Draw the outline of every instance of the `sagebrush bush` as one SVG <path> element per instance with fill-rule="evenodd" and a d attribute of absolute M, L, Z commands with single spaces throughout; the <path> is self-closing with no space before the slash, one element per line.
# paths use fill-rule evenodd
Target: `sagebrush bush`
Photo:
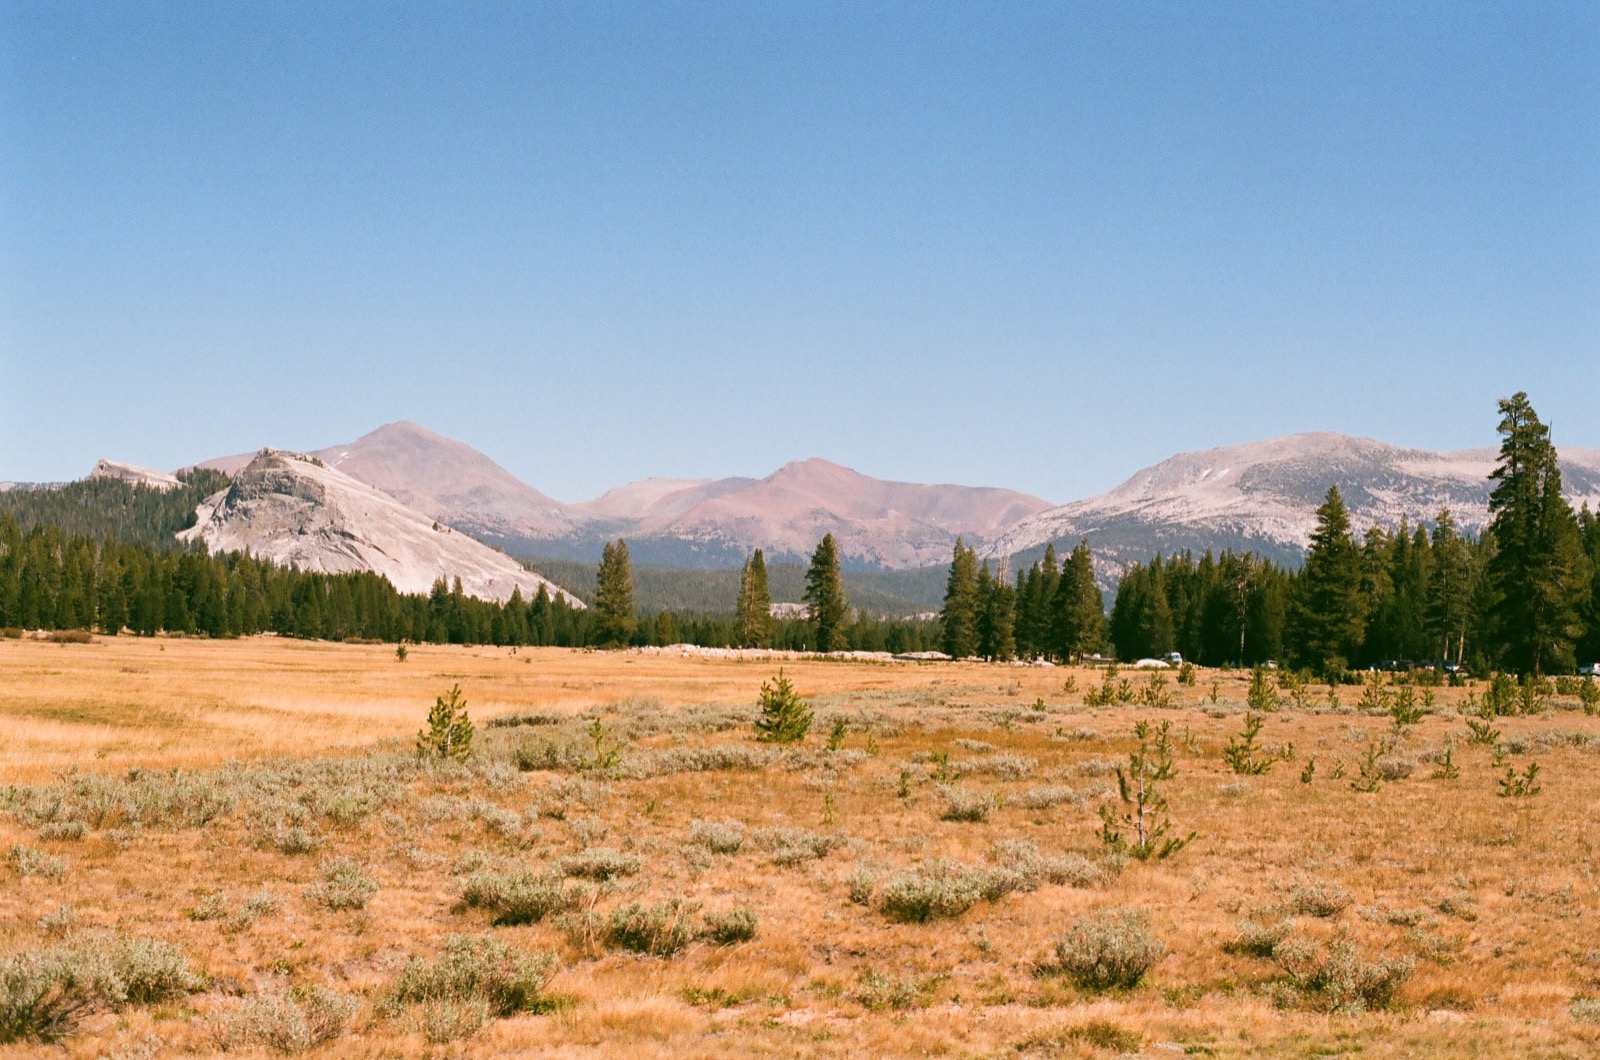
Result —
<path fill-rule="evenodd" d="M 1273 957 L 1285 974 L 1277 993 L 1279 1001 L 1330 1012 L 1357 1012 L 1388 1006 L 1398 989 L 1414 974 L 1415 964 L 1413 958 L 1381 956 L 1373 961 L 1362 956 L 1347 933 L 1342 933 L 1325 947 L 1308 940 L 1289 937 L 1276 945 Z"/>
<path fill-rule="evenodd" d="M 81 821 L 75 820 L 66 820 L 47 823 L 39 827 L 36 834 L 41 841 L 70 841 L 82 839 L 88 830 L 86 825 Z"/>
<path fill-rule="evenodd" d="M 771 827 L 754 830 L 750 835 L 750 840 L 758 847 L 769 852 L 773 863 L 782 866 L 791 866 L 822 858 L 846 843 L 845 837 L 837 834 L 824 834 L 793 827 Z"/>
<path fill-rule="evenodd" d="M 967 791 L 958 788 L 942 787 L 940 793 L 944 801 L 944 806 L 939 818 L 946 821 L 976 823 L 983 822 L 994 806 L 993 799 L 984 793 Z"/>
<path fill-rule="evenodd" d="M 1084 805 L 1086 800 L 1070 788 L 1063 786 L 1045 786 L 1029 789 L 1016 797 L 1016 804 L 1028 810 L 1038 810 L 1047 809 L 1061 804 Z"/>
<path fill-rule="evenodd" d="M 939 859 L 927 865 L 905 870 L 890 878 L 879 893 L 880 910 L 891 920 L 921 923 L 929 920 L 959 916 L 979 901 L 993 901 L 1018 888 L 1019 880 L 1015 872 L 1002 868 L 979 868 Z"/>
<path fill-rule="evenodd" d="M 279 1053 L 290 1055 L 308 1051 L 339 1037 L 359 1006 L 355 998 L 317 985 L 305 985 L 292 990 L 274 989 L 249 997 L 236 1009 L 220 1018 L 216 1041 L 223 1050 L 252 1046 L 262 1046 Z"/>
<path fill-rule="evenodd" d="M 1105 873 L 1100 865 L 1080 854 L 1070 853 L 1060 856 L 1047 856 L 1040 853 L 1034 843 L 1027 841 L 1000 841 L 991 848 L 991 859 L 1017 875 L 1017 889 L 1030 891 L 1045 883 L 1083 887 L 1091 886 L 1104 881 Z"/>
<path fill-rule="evenodd" d="M 1091 990 L 1134 987 L 1166 953 L 1166 945 L 1149 931 L 1147 913 L 1129 910 L 1102 910 L 1080 919 L 1055 943 L 1052 970 L 1066 975 L 1078 985 Z"/>
<path fill-rule="evenodd" d="M 318 903 L 331 910 L 338 911 L 363 909 L 378 889 L 378 885 L 363 874 L 361 866 L 355 859 L 347 857 L 340 857 L 324 861 L 320 867 L 323 878 L 322 882 L 309 888 L 307 893 Z"/>
<path fill-rule="evenodd" d="M 900 978 L 889 976 L 872 969 L 863 969 L 858 976 L 857 988 L 853 993 L 854 998 L 864 1007 L 871 1011 L 895 1010 L 902 1011 L 925 1005 L 932 996 L 932 983 L 911 978 Z"/>
<path fill-rule="evenodd" d="M 81 1018 L 98 1009 L 160 1003 L 204 988 L 205 980 L 178 948 L 164 941 L 99 934 L 74 935 L 56 946 L 0 957 L 0 1042 L 27 1040 L 54 1041 L 70 1033 Z"/>
<path fill-rule="evenodd" d="M 714 853 L 723 854 L 736 854 L 742 847 L 745 837 L 743 826 L 736 822 L 715 822 L 696 819 L 691 822 L 689 834 L 690 841 Z"/>
<path fill-rule="evenodd" d="M 566 877 L 580 877 L 601 881 L 605 881 L 636 874 L 642 866 L 644 860 L 636 855 L 626 854 L 613 848 L 595 847 L 561 858 L 557 865 L 559 871 Z"/>
<path fill-rule="evenodd" d="M 442 954 L 432 961 L 414 957 L 385 995 L 380 1008 L 391 1015 L 410 1005 L 444 1002 L 481 1002 L 495 1018 L 538 1009 L 545 1000 L 544 990 L 557 964 L 551 955 L 517 950 L 490 936 L 451 935 Z"/>
<path fill-rule="evenodd" d="M 469 907 L 482 908 L 494 914 L 494 924 L 515 925 L 538 922 L 553 914 L 572 908 L 586 892 L 575 887 L 565 887 L 565 877 L 559 873 L 538 873 L 526 867 L 517 867 L 502 871 L 480 871 L 472 874 L 463 885 L 462 900 Z"/>
<path fill-rule="evenodd" d="M 1283 921 L 1269 924 L 1253 919 L 1239 921 L 1237 937 L 1224 945 L 1223 949 L 1229 953 L 1266 959 L 1272 957 L 1276 948 L 1288 935 L 1292 927 L 1291 922 Z"/>
<path fill-rule="evenodd" d="M 665 957 L 674 955 L 701 936 L 704 928 L 699 915 L 700 903 L 674 898 L 647 906 L 638 902 L 631 902 L 617 908 L 605 919 L 601 934 L 606 945 L 631 951 Z"/>
<path fill-rule="evenodd" d="M 759 918 L 753 910 L 746 908 L 737 908 L 729 911 L 708 913 L 705 918 L 705 935 L 719 945 L 729 945 L 754 939 L 758 930 Z"/>
<path fill-rule="evenodd" d="M 1292 889 L 1289 898 L 1289 906 L 1296 913 L 1322 918 L 1334 917 L 1348 907 L 1352 899 L 1350 892 L 1338 884 L 1330 881 L 1308 879 L 1296 883 Z"/>

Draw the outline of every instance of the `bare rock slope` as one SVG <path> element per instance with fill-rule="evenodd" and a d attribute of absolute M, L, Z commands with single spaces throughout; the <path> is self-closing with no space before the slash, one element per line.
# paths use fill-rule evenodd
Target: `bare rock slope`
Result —
<path fill-rule="evenodd" d="M 427 594 L 437 578 L 460 579 L 466 595 L 503 602 L 519 587 L 524 599 L 532 600 L 541 586 L 579 608 L 583 604 L 509 557 L 406 506 L 386 492 L 357 480 L 314 456 L 267 449 L 237 471 L 230 487 L 206 499 L 199 507 L 195 526 L 179 534 L 180 540 L 201 540 L 213 551 L 241 551 L 304 570 L 332 573 L 371 571 L 386 577 L 401 593 Z"/>
<path fill-rule="evenodd" d="M 1068 545 L 1085 536 L 1112 567 L 1181 549 L 1249 549 L 1289 561 L 1302 555 L 1315 525 L 1315 512 L 1330 485 L 1338 485 L 1358 533 L 1373 525 L 1394 528 L 1404 516 L 1412 522 L 1432 521 L 1441 508 L 1449 507 L 1459 527 L 1473 534 L 1484 529 L 1496 449 L 1441 452 L 1401 448 L 1377 441 L 1329 433 L 1310 433 L 1178 455 L 1139 472 L 1110 492 L 1033 515 L 1002 534 L 988 550 L 990 556 L 1026 554 L 1050 541 Z M 1600 505 L 1600 451 L 1561 449 L 1564 488 L 1574 504 Z"/>
<path fill-rule="evenodd" d="M 130 464 L 103 459 L 95 464 L 88 477 L 92 479 L 113 479 L 126 482 L 131 485 L 141 485 L 164 491 L 179 488 L 182 484 L 178 478 L 167 473 Z"/>

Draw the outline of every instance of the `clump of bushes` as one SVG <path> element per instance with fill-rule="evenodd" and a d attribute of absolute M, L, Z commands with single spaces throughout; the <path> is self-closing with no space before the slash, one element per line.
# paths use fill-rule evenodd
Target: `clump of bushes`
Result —
<path fill-rule="evenodd" d="M 598 847 L 588 849 L 562 858 L 558 863 L 558 870 L 566 877 L 580 877 L 601 881 L 607 881 L 623 876 L 635 875 L 642 867 L 643 859 L 637 855 L 625 854 L 612 848 Z"/>
<path fill-rule="evenodd" d="M 1279 1002 L 1331 1012 L 1357 1012 L 1388 1006 L 1399 989 L 1415 971 L 1413 958 L 1383 956 L 1371 961 L 1360 954 L 1348 933 L 1342 933 L 1325 946 L 1303 939 L 1291 938 L 1280 941 L 1274 948 L 1272 957 L 1285 973 L 1275 992 Z"/>
<path fill-rule="evenodd" d="M 205 980 L 179 949 L 163 941 L 105 935 L 77 935 L 46 949 L 21 952 L 0 958 L 0 1043 L 29 1040 L 55 1041 L 71 1033 L 83 1017 L 101 1009 L 160 1003 L 204 988 Z"/>
<path fill-rule="evenodd" d="M 691 822 L 689 836 L 691 842 L 717 854 L 736 854 L 742 846 L 745 838 L 744 827 L 736 822 L 715 822 L 696 819 Z"/>
<path fill-rule="evenodd" d="M 359 863 L 351 857 L 340 857 L 324 861 L 321 866 L 323 881 L 307 889 L 309 896 L 326 908 L 336 911 L 357 910 L 364 908 L 379 886 L 364 874 Z"/>
<path fill-rule="evenodd" d="M 569 930 L 580 943 L 593 939 L 610 948 L 663 957 L 671 957 L 703 937 L 725 946 L 754 938 L 758 928 L 758 918 L 753 911 L 742 909 L 701 915 L 699 902 L 675 898 L 648 905 L 630 901 L 605 915 L 591 914 L 568 923 Z"/>
<path fill-rule="evenodd" d="M 1296 883 L 1290 892 L 1289 905 L 1295 913 L 1322 918 L 1330 918 L 1342 912 L 1351 902 L 1351 895 L 1345 888 L 1334 882 L 1308 879 Z"/>
<path fill-rule="evenodd" d="M 846 839 L 842 835 L 817 833 L 794 827 L 771 827 L 755 830 L 750 836 L 752 843 L 764 850 L 769 851 L 774 864 L 782 866 L 793 866 L 824 857 L 845 843 Z"/>
<path fill-rule="evenodd" d="M 920 923 L 931 920 L 959 916 L 979 901 L 995 901 L 1019 887 L 1020 879 L 1016 872 L 1003 868 L 972 867 L 940 859 L 929 864 L 899 872 L 883 885 L 879 898 L 880 910 L 891 920 Z"/>
<path fill-rule="evenodd" d="M 549 1003 L 544 990 L 557 965 L 552 955 L 515 950 L 493 937 L 456 935 L 448 939 L 443 954 L 433 961 L 413 957 L 383 998 L 379 1010 L 394 1016 L 413 1006 L 421 1009 L 419 1022 L 428 1039 L 439 1042 L 472 1035 L 488 1020 L 541 1009 Z"/>
<path fill-rule="evenodd" d="M 216 1036 L 217 1044 L 224 1050 L 260 1045 L 283 1054 L 300 1054 L 338 1038 L 358 1007 L 356 998 L 315 984 L 296 987 L 292 990 L 274 989 L 253 996 L 220 1020 Z"/>
<path fill-rule="evenodd" d="M 978 823 L 984 821 L 994 805 L 993 799 L 982 793 L 965 791 L 958 788 L 944 787 L 939 790 L 946 804 L 940 815 L 942 820 L 961 822 Z"/>
<path fill-rule="evenodd" d="M 1045 883 L 1083 887 L 1095 885 L 1105 880 L 1105 871 L 1099 864 L 1080 854 L 1070 853 L 1060 856 L 1047 856 L 1040 853 L 1034 843 L 1027 841 L 1000 841 L 992 847 L 991 856 L 998 864 L 1017 875 L 1017 889 L 1030 891 Z"/>
<path fill-rule="evenodd" d="M 568 888 L 561 873 L 537 873 L 525 867 L 518 867 L 505 871 L 484 870 L 474 873 L 465 882 L 462 892 L 463 903 L 468 907 L 485 909 L 494 914 L 494 923 L 501 925 L 517 925 L 538 922 L 551 915 L 572 908 L 586 892 L 576 887 Z"/>
<path fill-rule="evenodd" d="M 1149 930 L 1147 913 L 1130 910 L 1102 910 L 1080 919 L 1054 944 L 1054 962 L 1043 970 L 1064 974 L 1081 987 L 1092 990 L 1134 987 L 1166 953 L 1166 945 Z"/>

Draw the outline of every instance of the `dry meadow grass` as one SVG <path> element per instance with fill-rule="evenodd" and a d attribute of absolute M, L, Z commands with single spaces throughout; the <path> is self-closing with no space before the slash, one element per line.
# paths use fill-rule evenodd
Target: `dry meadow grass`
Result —
<path fill-rule="evenodd" d="M 1335 708 L 1320 686 L 1267 718 L 1260 740 L 1295 753 L 1261 775 L 1235 775 L 1220 752 L 1243 727 L 1247 675 L 1203 672 L 1196 687 L 1168 686 L 1173 705 L 1084 706 L 1097 674 L 1061 668 L 789 660 L 784 669 L 817 713 L 804 746 L 778 749 L 752 740 L 756 693 L 775 661 L 420 646 L 401 664 L 390 647 L 292 642 L 98 638 L 86 645 L 0 640 L 0 847 L 1 991 L 18 992 L 15 956 L 150 938 L 176 945 L 203 979 L 154 1000 L 101 998 L 56 1045 L 0 1044 L 0 1055 L 141 1056 L 306 1050 L 309 1056 L 603 1056 L 1168 1056 L 1594 1056 L 1600 1045 L 1600 916 L 1596 872 L 1600 721 L 1558 696 L 1535 715 L 1498 719 L 1499 749 L 1468 743 L 1463 689 L 1439 689 L 1423 718 L 1385 748 L 1376 791 L 1354 790 L 1365 752 L 1389 740 L 1391 717 L 1357 710 L 1361 688 L 1342 688 Z M 1110 857 L 1098 837 L 1100 805 L 1117 805 L 1117 776 L 1143 720 L 1169 721 L 1177 774 L 1164 785 L 1175 833 L 1198 837 L 1162 862 Z M 1137 986 L 1096 989 L 1060 973 L 1055 944 L 1079 919 L 1101 910 L 1139 910 L 1165 950 Z M 458 683 L 478 728 L 476 757 L 465 765 L 420 766 L 411 744 L 433 698 Z M 473 968 L 518 966 L 523 994 L 461 991 L 411 960 L 439 960 L 452 936 L 492 939 L 514 950 Z M 1501 798 L 1501 777 L 1539 763 L 1537 795 Z M 618 763 L 597 769 L 590 726 L 598 718 Z M 846 723 L 841 749 L 824 748 L 836 718 Z M 1447 746 L 1459 777 L 1438 777 Z"/>

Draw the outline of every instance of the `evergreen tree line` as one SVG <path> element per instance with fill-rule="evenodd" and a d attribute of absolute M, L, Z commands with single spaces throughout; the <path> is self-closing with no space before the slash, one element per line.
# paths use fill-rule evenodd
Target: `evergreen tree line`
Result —
<path fill-rule="evenodd" d="M 171 550 L 180 547 L 173 535 L 194 524 L 197 506 L 204 498 L 228 486 L 230 478 L 214 470 L 197 468 L 179 472 L 180 487 L 164 490 L 111 478 L 90 478 L 50 487 L 26 487 L 0 492 L 0 513 L 7 513 L 24 532 L 40 525 L 54 526 L 70 536 L 111 537 L 125 543 L 148 544 Z"/>
<path fill-rule="evenodd" d="M 1496 670 L 1570 674 L 1576 665 L 1600 662 L 1600 514 L 1573 510 L 1563 496 L 1555 448 L 1524 393 L 1499 402 L 1501 446 L 1490 503 L 1491 524 L 1478 538 L 1461 535 L 1449 510 L 1438 512 L 1431 530 L 1403 519 L 1397 529 L 1370 528 L 1358 541 L 1336 486 L 1325 495 L 1305 563 L 1293 572 L 1250 553 L 1180 554 L 1129 566 L 1122 578 L 1108 619 L 1102 617 L 1087 544 L 1081 544 L 1060 572 L 1052 549 L 1007 588 L 959 542 L 953 557 L 941 627 L 944 650 L 954 656 L 1075 658 L 1104 648 L 1127 660 L 1176 652 L 1203 665 L 1250 664 L 1279 659 L 1328 674 L 1393 662 L 1447 663 L 1481 673 Z"/>
<path fill-rule="evenodd" d="M 583 647 L 688 643 L 711 647 L 737 647 L 746 642 L 738 617 L 651 613 L 619 629 L 601 608 L 578 609 L 542 588 L 530 601 L 518 591 L 500 605 L 465 595 L 459 582 L 437 581 L 428 595 L 401 595 L 384 577 L 370 573 L 326 574 L 289 569 L 240 553 L 211 555 L 66 532 L 42 523 L 25 530 L 8 514 L 0 514 L 0 628 L 97 630 L 108 635 L 174 633 L 227 637 L 269 632 L 292 637 L 338 640 L 364 639 L 400 642 Z M 919 651 L 935 646 L 937 633 L 933 622 L 866 620 L 847 623 L 837 644 L 852 650 Z M 806 650 L 818 644 L 815 624 L 803 619 L 769 619 L 760 638 L 762 646 Z"/>

